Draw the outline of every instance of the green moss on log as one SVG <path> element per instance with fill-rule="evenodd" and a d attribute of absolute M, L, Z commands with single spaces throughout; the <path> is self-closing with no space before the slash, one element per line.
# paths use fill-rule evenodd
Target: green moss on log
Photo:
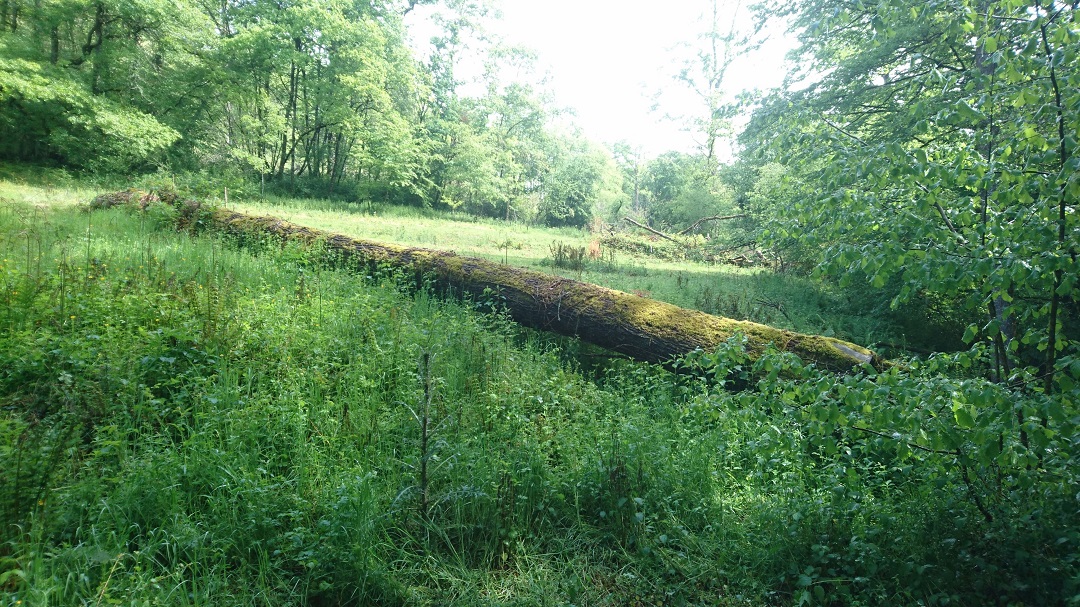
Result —
<path fill-rule="evenodd" d="M 228 233 L 258 237 L 265 234 L 306 243 L 323 242 L 327 248 L 356 263 L 370 265 L 388 264 L 427 277 L 440 290 L 481 298 L 495 292 L 514 320 L 527 326 L 571 336 L 649 363 L 667 363 L 697 349 L 713 350 L 739 332 L 746 336 L 748 353 L 753 360 L 770 344 L 795 354 L 803 360 L 839 372 L 864 364 L 880 365 L 879 359 L 869 349 L 833 338 L 801 334 L 756 323 L 723 318 L 591 284 L 506 265 L 484 259 L 460 256 L 451 252 L 368 241 L 317 230 L 266 216 L 253 216 L 217 207 L 209 213 L 211 224 Z M 127 192 L 112 199 L 142 206 L 154 196 Z M 180 205 L 182 212 L 193 205 Z"/>

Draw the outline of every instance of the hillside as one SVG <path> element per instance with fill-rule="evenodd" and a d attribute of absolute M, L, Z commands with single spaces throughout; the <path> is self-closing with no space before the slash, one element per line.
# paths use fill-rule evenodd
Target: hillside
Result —
<path fill-rule="evenodd" d="M 170 212 L 80 211 L 81 194 L 5 184 L 0 219 L 0 445 L 0 509 L 5 539 L 0 551 L 0 599 L 5 605 L 54 603 L 395 605 L 970 604 L 1000 601 L 1052 605 L 1077 594 L 1076 452 L 1071 393 L 1046 396 L 972 378 L 970 354 L 943 356 L 878 373 L 827 375 L 774 351 L 751 363 L 736 341 L 699 357 L 718 374 L 741 373 L 751 390 L 730 394 L 706 378 L 677 376 L 654 366 L 615 361 L 602 374 L 587 378 L 565 362 L 559 344 L 488 314 L 406 289 L 393 270 L 360 275 L 332 268 L 308 248 L 253 241 L 240 248 L 226 235 L 176 233 Z M 1016 427 L 1014 410 L 1044 421 Z"/>

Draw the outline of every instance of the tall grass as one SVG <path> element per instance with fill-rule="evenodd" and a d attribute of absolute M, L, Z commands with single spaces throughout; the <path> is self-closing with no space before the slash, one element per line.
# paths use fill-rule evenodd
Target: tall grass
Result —
<path fill-rule="evenodd" d="M 1075 592 L 1075 526 L 1062 526 L 1055 510 L 1025 530 L 983 526 L 963 484 L 895 456 L 891 446 L 815 442 L 804 417 L 816 411 L 815 386 L 831 386 L 824 375 L 805 375 L 789 384 L 763 383 L 760 393 L 725 394 L 716 382 L 616 360 L 587 379 L 565 360 L 557 343 L 520 330 L 502 317 L 412 291 L 391 268 L 358 275 L 334 268 L 321 251 L 271 241 L 237 244 L 215 235 L 194 236 L 167 231 L 168 213 L 80 212 L 69 200 L 49 206 L 8 203 L 0 215 L 0 604 L 327 605 L 578 605 L 963 604 L 1000 596 L 1035 603 Z M 1014 570 L 1007 565 L 1016 548 L 1032 555 L 1047 545 L 1054 549 Z M 1010 544 L 1007 551 L 986 543 L 987 532 Z"/>
<path fill-rule="evenodd" d="M 5 408 L 5 468 L 17 472 L 4 478 L 5 590 L 10 598 L 36 604 L 139 599 L 184 604 L 406 601 L 410 583 L 430 584 L 429 558 L 475 583 L 473 570 L 519 568 L 547 530 L 564 523 L 570 512 L 552 494 L 546 467 L 553 431 L 584 402 L 599 398 L 595 388 L 562 370 L 557 356 L 515 343 L 515 332 L 506 321 L 405 292 L 392 271 L 359 277 L 327 269 L 312 252 L 265 243 L 262 253 L 239 252 L 221 240 L 160 232 L 153 216 L 113 211 L 93 214 L 12 205 L 2 213 L 3 389 Z M 431 424 L 425 448 L 413 415 L 428 391 Z"/>

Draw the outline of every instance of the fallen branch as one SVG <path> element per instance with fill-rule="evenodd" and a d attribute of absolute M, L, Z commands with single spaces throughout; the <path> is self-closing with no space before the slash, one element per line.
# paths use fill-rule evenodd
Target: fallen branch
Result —
<path fill-rule="evenodd" d="M 624 217 L 624 221 L 625 221 L 633 225 L 646 230 L 660 237 L 680 245 L 686 248 L 691 248 L 687 244 L 644 224 L 642 224 L 628 217 Z"/>
<path fill-rule="evenodd" d="M 727 248 L 716 251 L 714 251 L 713 255 L 717 256 L 725 254 L 735 250 L 750 247 L 756 245 L 756 241 L 752 240 L 743 243 L 727 247 Z"/>
<path fill-rule="evenodd" d="M 689 227 L 677 233 L 679 235 L 685 235 L 691 232 L 705 222 L 716 221 L 720 221 L 747 217 L 747 214 L 736 214 L 734 215 L 705 217 L 697 221 Z"/>

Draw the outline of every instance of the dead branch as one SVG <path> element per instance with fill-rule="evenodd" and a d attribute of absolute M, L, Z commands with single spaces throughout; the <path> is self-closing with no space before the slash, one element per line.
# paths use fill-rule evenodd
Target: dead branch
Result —
<path fill-rule="evenodd" d="M 677 233 L 679 235 L 686 235 L 696 229 L 704 222 L 729 220 L 731 219 L 744 218 L 748 216 L 747 214 L 734 214 L 736 215 L 718 216 L 714 216 L 702 218 L 697 221 L 689 227 Z"/>
<path fill-rule="evenodd" d="M 628 217 L 624 217 L 624 221 L 625 221 L 633 225 L 646 230 L 660 237 L 680 245 L 684 247 L 689 248 L 687 244 L 644 224 L 642 224 Z"/>

